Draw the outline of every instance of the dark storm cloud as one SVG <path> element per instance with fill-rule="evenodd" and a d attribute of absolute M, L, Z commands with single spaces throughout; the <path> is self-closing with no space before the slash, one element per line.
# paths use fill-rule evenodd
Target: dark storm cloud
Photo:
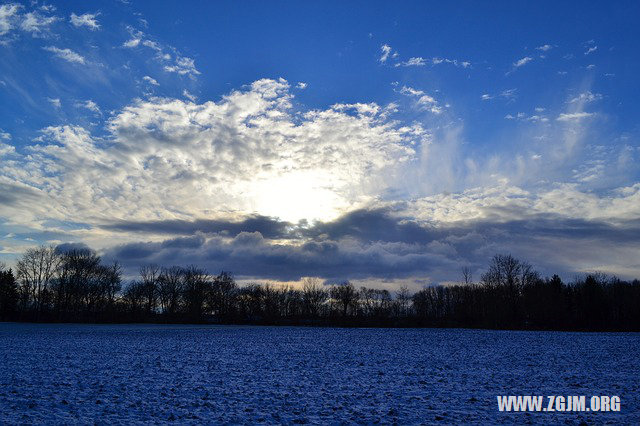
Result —
<path fill-rule="evenodd" d="M 439 237 L 441 233 L 438 229 L 420 225 L 413 221 L 399 219 L 390 215 L 388 211 L 382 209 L 370 210 L 361 209 L 351 212 L 332 222 L 324 223 L 317 223 L 309 229 L 301 232 L 306 236 L 315 238 L 325 236 L 330 239 L 339 239 L 345 237 L 357 238 L 362 241 L 383 241 L 392 242 L 423 243 Z"/>
<path fill-rule="evenodd" d="M 394 218 L 390 212 L 382 210 L 361 210 L 346 215 L 330 223 L 317 223 L 310 227 L 289 231 L 289 235 L 297 235 L 298 239 L 290 243 L 275 244 L 259 232 L 240 232 L 231 238 L 220 235 L 207 236 L 202 233 L 187 237 L 168 239 L 162 242 L 133 243 L 113 248 L 106 254 L 133 268 L 145 263 L 155 263 L 163 265 L 178 265 L 197 264 L 212 271 L 229 270 L 240 276 L 284 280 L 294 280 L 304 276 L 319 276 L 328 279 L 376 278 L 381 279 L 405 278 L 415 276 L 427 276 L 435 280 L 449 280 L 458 278 L 460 267 L 466 264 L 478 273 L 494 254 L 508 252 L 531 262 L 544 273 L 572 273 L 571 256 L 587 256 L 596 252 L 605 257 L 607 252 L 621 246 L 640 246 L 640 221 L 636 220 L 616 225 L 578 219 L 566 219 L 545 215 L 503 222 L 482 221 L 462 222 L 446 227 L 422 226 L 415 222 Z M 556 255 L 561 250 L 564 256 Z"/>
<path fill-rule="evenodd" d="M 105 229 L 120 231 L 145 233 L 160 234 L 185 235 L 191 235 L 199 232 L 207 234 L 220 233 L 235 236 L 242 232 L 259 232 L 266 238 L 278 239 L 279 238 L 286 238 L 289 234 L 292 224 L 263 216 L 250 216 L 241 221 L 205 220 L 184 221 L 186 220 L 172 220 L 150 221 L 145 222 L 139 221 L 123 221 L 101 226 Z"/>
<path fill-rule="evenodd" d="M 66 253 L 74 251 L 81 251 L 90 250 L 89 246 L 83 243 L 64 243 L 57 245 L 55 248 L 58 253 Z"/>
<path fill-rule="evenodd" d="M 182 239 L 167 240 L 163 242 L 134 243 L 116 247 L 106 253 L 106 257 L 119 260 L 123 265 L 135 268 L 142 263 L 154 263 L 164 265 L 176 264 L 180 265 L 197 264 L 205 267 L 211 271 L 230 270 L 240 276 L 287 280 L 294 280 L 304 276 L 320 276 L 332 279 L 377 277 L 390 278 L 405 277 L 415 273 L 422 273 L 427 265 L 442 267 L 452 264 L 450 260 L 438 253 L 421 252 L 397 243 L 376 243 L 364 245 L 349 241 L 311 241 L 300 245 L 288 244 L 271 244 L 257 233 L 242 233 L 230 240 L 218 237 L 200 240 L 200 246 L 180 247 Z"/>

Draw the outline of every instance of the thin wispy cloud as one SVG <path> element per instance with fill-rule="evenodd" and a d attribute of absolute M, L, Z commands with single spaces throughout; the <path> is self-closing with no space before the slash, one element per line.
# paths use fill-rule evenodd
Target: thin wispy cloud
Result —
<path fill-rule="evenodd" d="M 143 80 L 150 84 L 155 86 L 159 86 L 159 83 L 153 78 L 149 76 L 145 76 L 144 75 Z"/>
<path fill-rule="evenodd" d="M 396 67 L 410 67 L 415 66 L 419 67 L 427 65 L 427 60 L 421 57 L 411 57 L 406 61 L 400 62 L 395 64 Z"/>
<path fill-rule="evenodd" d="M 579 102 L 586 103 L 594 102 L 602 99 L 603 97 L 601 94 L 597 93 L 593 93 L 590 91 L 585 92 L 581 93 L 575 97 L 572 98 L 567 102 L 571 103 L 575 103 Z"/>
<path fill-rule="evenodd" d="M 76 107 L 78 107 L 86 109 L 96 114 L 101 115 L 102 113 L 98 105 L 92 100 L 87 100 L 85 101 L 76 103 Z"/>
<path fill-rule="evenodd" d="M 77 15 L 73 12 L 70 16 L 70 22 L 76 27 L 85 27 L 93 31 L 99 30 L 100 26 L 97 20 L 98 13 L 93 14 L 87 13 L 81 15 Z"/>
<path fill-rule="evenodd" d="M 596 114 L 593 113 L 585 112 L 577 112 L 573 113 L 562 113 L 557 117 L 557 121 L 561 121 L 565 122 L 574 121 L 580 120 L 592 117 Z"/>
<path fill-rule="evenodd" d="M 598 46 L 590 46 L 592 47 L 588 47 L 588 48 L 584 53 L 585 56 L 590 54 L 598 50 Z"/>
<path fill-rule="evenodd" d="M 526 56 L 513 63 L 513 65 L 516 69 L 517 68 L 521 67 L 533 61 L 533 58 L 528 56 Z"/>
<path fill-rule="evenodd" d="M 554 48 L 553 47 L 553 46 L 549 44 L 547 44 L 540 46 L 536 47 L 536 50 L 543 51 L 541 52 L 546 52 Z"/>
<path fill-rule="evenodd" d="M 60 19 L 53 16 L 45 16 L 37 12 L 30 12 L 25 14 L 21 23 L 20 28 L 24 31 L 31 33 L 34 37 L 41 36 L 49 31 L 51 25 Z"/>
<path fill-rule="evenodd" d="M 53 46 L 47 46 L 42 49 L 52 53 L 57 57 L 71 63 L 85 64 L 87 62 L 83 56 L 72 50 L 67 48 L 60 48 Z"/>
<path fill-rule="evenodd" d="M 384 63 L 388 60 L 391 53 L 392 49 L 389 45 L 385 44 L 384 44 L 380 47 L 381 55 L 379 59 L 379 62 Z"/>

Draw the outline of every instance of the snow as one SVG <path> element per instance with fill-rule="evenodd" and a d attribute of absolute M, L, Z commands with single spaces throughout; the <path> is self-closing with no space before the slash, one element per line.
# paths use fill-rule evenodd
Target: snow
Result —
<path fill-rule="evenodd" d="M 465 423 L 472 424 L 533 422 L 550 424 L 585 421 L 640 424 L 640 360 L 640 333 L 583 333 L 421 329 L 354 329 L 275 327 L 151 325 L 53 325 L 0 323 L 0 423 L 123 423 L 144 422 L 272 424 L 277 423 Z M 620 413 L 498 413 L 496 395 L 576 395 L 619 395 L 622 401 Z"/>

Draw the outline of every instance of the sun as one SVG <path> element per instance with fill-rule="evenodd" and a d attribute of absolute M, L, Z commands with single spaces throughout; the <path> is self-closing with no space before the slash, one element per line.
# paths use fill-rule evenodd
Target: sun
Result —
<path fill-rule="evenodd" d="M 304 219 L 311 221 L 329 221 L 338 217 L 350 203 L 340 194 L 338 182 L 326 171 L 305 171 L 293 171 L 275 176 L 263 178 L 253 182 L 250 190 L 251 204 L 255 213 L 278 218 L 285 221 L 296 223 Z"/>

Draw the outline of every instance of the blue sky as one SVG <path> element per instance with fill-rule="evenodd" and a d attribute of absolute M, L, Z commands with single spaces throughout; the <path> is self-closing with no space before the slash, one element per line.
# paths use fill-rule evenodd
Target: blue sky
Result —
<path fill-rule="evenodd" d="M 626 277 L 639 276 L 640 216 L 638 48 L 640 4 L 625 1 L 613 5 L 575 2 L 518 3 L 332 2 L 112 2 L 0 3 L 0 259 L 11 264 L 24 248 L 37 244 L 86 244 L 130 266 L 150 262 L 199 263 L 213 270 L 227 268 L 244 278 L 295 281 L 303 276 L 418 285 L 458 280 L 460 266 L 469 266 L 479 274 L 492 254 L 506 251 L 529 260 L 544 273 L 576 274 L 597 270 Z"/>

